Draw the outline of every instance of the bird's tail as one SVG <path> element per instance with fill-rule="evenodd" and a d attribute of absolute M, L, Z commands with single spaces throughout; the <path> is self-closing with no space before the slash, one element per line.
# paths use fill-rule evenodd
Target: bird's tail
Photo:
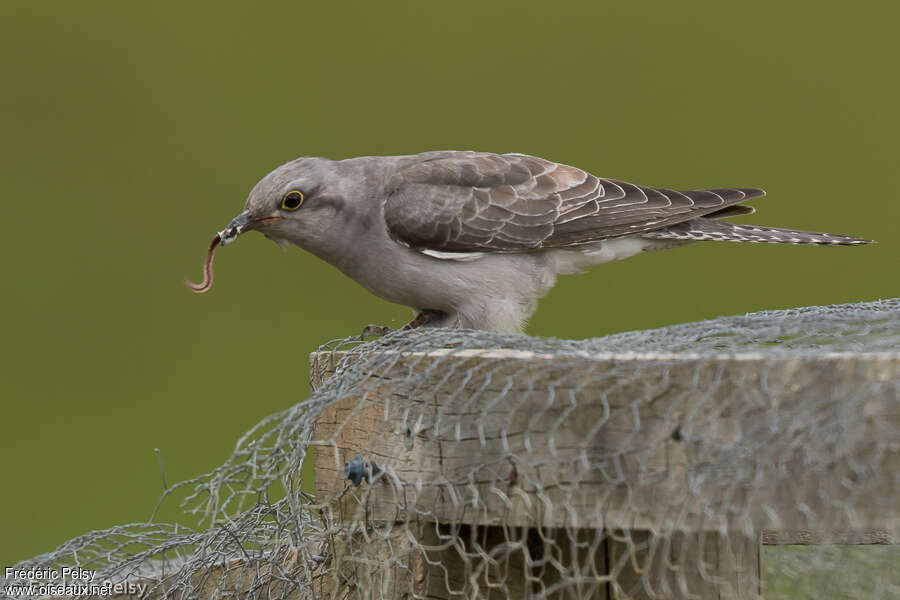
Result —
<path fill-rule="evenodd" d="M 872 240 L 834 234 L 750 225 L 733 224 L 706 218 L 698 218 L 655 231 L 643 233 L 642 236 L 657 239 L 693 241 L 723 241 L 765 243 L 804 244 L 833 246 L 838 245 L 860 245 L 870 243 Z"/>

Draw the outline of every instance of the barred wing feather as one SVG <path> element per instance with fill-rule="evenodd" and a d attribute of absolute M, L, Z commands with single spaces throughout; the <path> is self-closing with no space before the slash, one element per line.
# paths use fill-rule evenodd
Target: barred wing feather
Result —
<path fill-rule="evenodd" d="M 389 231 L 396 240 L 415 249 L 445 252 L 511 252 L 574 246 L 600 240 L 645 233 L 714 213 L 728 213 L 727 206 L 765 194 L 761 189 L 745 188 L 680 191 L 634 185 L 626 182 L 597 177 L 577 168 L 522 154 L 498 154 L 470 152 L 435 152 L 398 171 L 390 180 L 383 214 Z"/>

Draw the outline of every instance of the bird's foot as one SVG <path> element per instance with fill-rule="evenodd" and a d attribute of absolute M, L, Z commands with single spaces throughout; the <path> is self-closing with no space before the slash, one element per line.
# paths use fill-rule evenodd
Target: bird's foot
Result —
<path fill-rule="evenodd" d="M 390 327 L 371 324 L 364 327 L 360 335 L 360 340 L 365 340 L 366 338 L 377 337 L 381 337 L 393 331 Z"/>
<path fill-rule="evenodd" d="M 401 328 L 402 331 L 412 330 L 438 322 L 446 318 L 446 314 L 442 311 L 430 309 L 424 309 L 418 313 L 415 318 Z M 359 338 L 361 340 L 374 337 L 381 337 L 395 330 L 387 326 L 382 326 L 370 324 L 363 328 Z"/>
<path fill-rule="evenodd" d="M 407 330 L 419 328 L 435 322 L 445 317 L 445 313 L 441 311 L 429 309 L 424 309 L 411 321 L 405 325 L 402 329 Z"/>

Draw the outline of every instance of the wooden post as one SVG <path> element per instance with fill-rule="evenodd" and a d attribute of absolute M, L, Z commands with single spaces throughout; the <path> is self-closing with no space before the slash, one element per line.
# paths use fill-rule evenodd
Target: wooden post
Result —
<path fill-rule="evenodd" d="M 460 598 L 497 596 L 579 598 L 759 598 L 762 531 L 791 527 L 883 530 L 894 536 L 900 528 L 900 505 L 894 477 L 876 478 L 900 469 L 900 447 L 872 446 L 900 429 L 900 413 L 888 383 L 900 376 L 900 355 L 893 353 L 775 357 L 758 354 L 720 356 L 612 355 L 554 358 L 525 352 L 468 350 L 454 354 L 454 372 L 429 368 L 446 358 L 447 351 L 399 354 L 388 371 L 374 374 L 364 393 L 336 401 L 322 412 L 314 435 L 316 498 L 332 522 L 353 524 L 362 531 L 394 530 L 392 539 L 376 535 L 374 549 L 355 549 L 356 555 L 368 556 L 386 544 L 410 555 L 405 574 L 384 582 L 391 566 L 384 562 L 380 583 L 366 583 L 383 595 L 392 584 L 396 597 Z M 791 420 L 826 409 L 853 413 L 837 438 L 840 448 L 825 447 L 813 436 L 801 445 L 789 444 Z M 769 435 L 785 444 L 776 481 L 753 481 L 753 444 L 740 436 Z M 344 478 L 344 463 L 358 455 L 384 470 L 371 482 L 355 487 Z M 848 513 L 839 501 L 847 495 L 847 481 L 860 478 L 854 459 L 878 461 L 865 467 L 873 476 Z M 312 355 L 313 382 L 328 382 L 342 353 Z M 809 457 L 832 462 L 810 472 Z M 774 465 L 760 465 L 762 476 L 775 474 Z M 351 560 L 339 551 L 336 561 Z"/>

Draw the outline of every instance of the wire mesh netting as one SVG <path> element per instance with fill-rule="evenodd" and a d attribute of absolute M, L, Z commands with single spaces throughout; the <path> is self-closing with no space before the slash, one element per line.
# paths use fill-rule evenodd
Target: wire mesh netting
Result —
<path fill-rule="evenodd" d="M 581 341 L 545 339 L 467 330 L 412 330 L 365 342 L 349 338 L 328 343 L 312 355 L 312 396 L 258 423 L 237 442 L 233 456 L 211 473 L 171 486 L 160 501 L 181 502 L 188 513 L 205 517 L 201 527 L 149 522 L 89 533 L 17 566 L 0 588 L 12 597 L 64 594 L 189 598 L 544 598 L 900 598 L 900 314 L 900 298 L 877 302 L 765 312 Z M 93 589 L 70 576 L 73 568 L 94 571 Z"/>

